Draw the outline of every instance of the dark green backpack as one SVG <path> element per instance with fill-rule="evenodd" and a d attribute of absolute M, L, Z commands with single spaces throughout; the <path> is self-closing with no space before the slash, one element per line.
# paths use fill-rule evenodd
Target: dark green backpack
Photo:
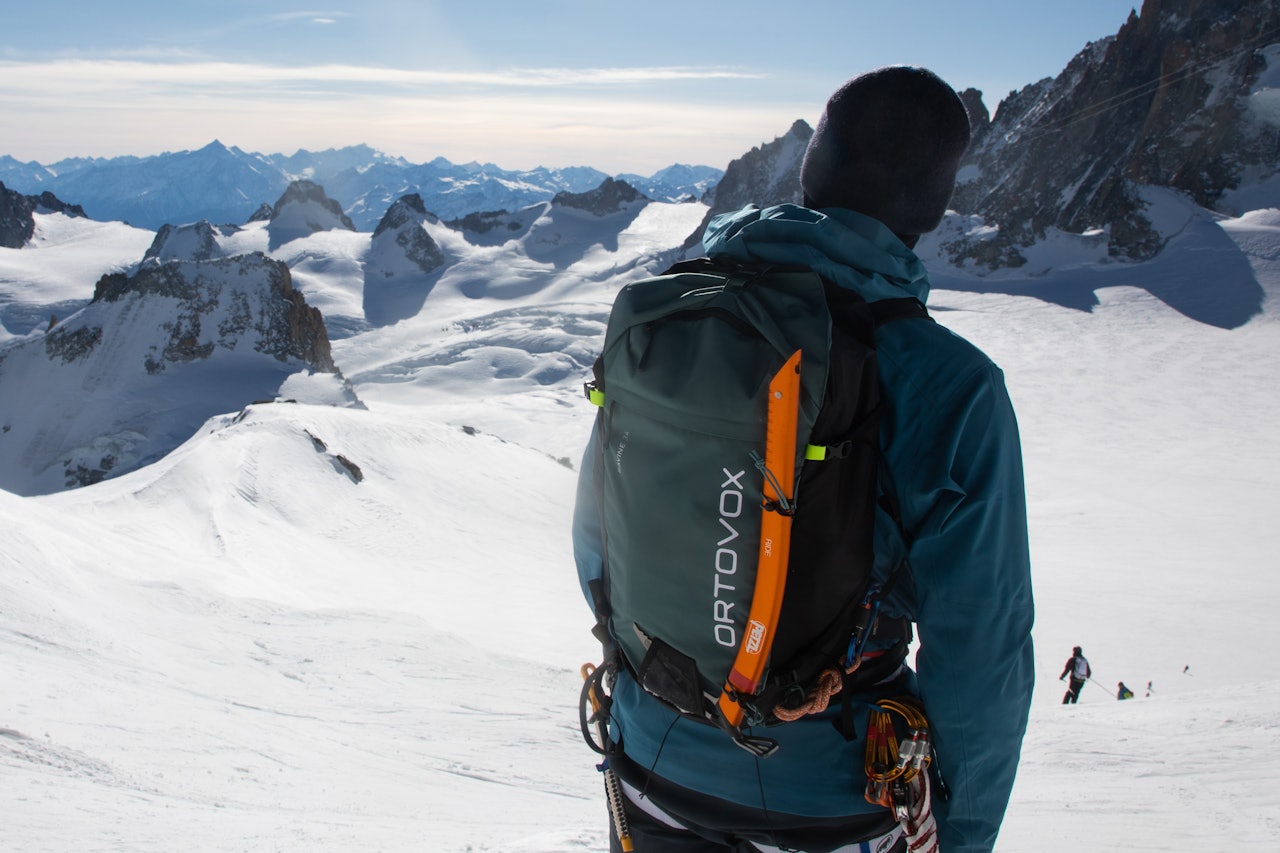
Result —
<path fill-rule="evenodd" d="M 761 755 L 773 751 L 771 739 L 743 734 L 747 727 L 778 722 L 778 709 L 801 705 L 824 670 L 843 669 L 854 642 L 871 634 L 865 620 L 879 482 L 879 388 L 874 346 L 876 326 L 893 319 L 928 316 L 917 299 L 867 303 L 851 291 L 828 284 L 807 268 L 754 265 L 700 259 L 624 287 L 614 302 L 602 351 L 587 393 L 598 406 L 596 485 L 603 532 L 604 575 L 593 591 L 608 668 L 617 657 L 647 691 L 687 716 L 718 725 L 743 746 Z M 793 501 L 767 501 L 766 430 L 769 383 L 796 350 L 801 353 L 794 447 L 796 482 L 784 484 Z M 791 533 L 781 611 L 774 626 L 748 625 L 760 560 L 763 512 L 786 513 Z M 766 674 L 747 692 L 728 683 L 741 648 L 767 632 L 771 641 Z"/>

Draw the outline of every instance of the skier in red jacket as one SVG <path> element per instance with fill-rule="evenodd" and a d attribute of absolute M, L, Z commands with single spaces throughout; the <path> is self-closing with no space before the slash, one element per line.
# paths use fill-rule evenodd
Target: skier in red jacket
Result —
<path fill-rule="evenodd" d="M 1091 675 L 1091 671 L 1087 659 L 1083 656 L 1081 647 L 1077 646 L 1073 648 L 1073 656 L 1067 661 L 1059 680 L 1063 680 L 1070 676 L 1069 687 L 1063 699 L 1063 704 L 1075 704 L 1079 697 L 1080 690 Z"/>

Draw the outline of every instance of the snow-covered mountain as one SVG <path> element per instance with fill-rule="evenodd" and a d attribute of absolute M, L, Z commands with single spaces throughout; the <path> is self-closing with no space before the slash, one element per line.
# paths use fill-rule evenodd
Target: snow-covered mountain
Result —
<path fill-rule="evenodd" d="M 134 274 L 112 273 L 99 280 L 91 304 L 41 333 L 13 341 L 0 350 L 0 488 L 19 494 L 46 493 L 99 481 L 156 461 L 190 436 L 207 418 L 259 399 L 274 399 L 286 379 L 302 370 L 335 374 L 325 326 L 319 314 L 293 286 L 287 266 L 258 253 L 233 257 L 190 261 L 149 259 Z M 341 384 L 335 377 L 327 393 L 341 394 Z"/>
<path fill-rule="evenodd" d="M 596 413 L 581 395 L 616 290 L 681 255 L 710 206 L 646 201 L 616 182 L 515 208 L 442 218 L 411 192 L 389 201 L 376 231 L 347 229 L 319 194 L 300 193 L 293 205 L 289 240 L 268 212 L 240 226 L 200 221 L 154 231 L 34 208 L 30 239 L 0 251 L 0 472 L 49 495 L 0 494 L 0 775 L 6 795 L 0 850 L 437 850 L 443 853 L 576 853 L 608 849 L 600 776 L 577 728 L 578 665 L 599 655 L 574 573 L 568 533 L 579 455 Z M 1280 773 L 1280 684 L 1276 504 L 1280 465 L 1274 378 L 1280 370 L 1280 200 L 1265 168 L 1254 168 L 1230 194 L 1235 213 L 1211 209 L 1175 187 L 1147 188 L 1145 213 L 1164 250 L 1145 261 L 1111 253 L 1106 235 L 1045 230 L 1014 269 L 949 264 L 948 245 L 996 232 L 979 214 L 956 214 L 917 247 L 932 272 L 931 316 L 987 351 L 1004 370 L 1022 430 L 1037 603 L 1036 692 L 1018 780 L 998 848 L 1001 853 L 1064 853 L 1081 848 L 1272 850 L 1280 813 L 1272 788 Z M 186 417 L 163 457 L 79 488 L 66 488 L 67 465 L 36 472 L 32 460 L 58 444 L 103 470 L 102 435 L 142 461 L 153 455 L 129 434 L 156 435 Z M 780 138 L 747 168 L 749 192 L 783 192 L 797 139 Z M 1095 671 L 1079 706 L 1062 707 L 1058 675 L 1072 645 L 1083 645 Z M 318 332 L 285 281 L 323 316 L 337 373 L 322 373 Z M 1265 104 L 1273 88 L 1259 65 L 1250 104 Z M 1114 701 L 1119 680 L 1138 690 L 1135 701 Z M 1260 42 L 1254 55 L 1269 60 L 1280 48 Z"/>
<path fill-rule="evenodd" d="M 1087 45 L 1058 76 L 1033 83 L 1001 100 L 993 121 L 979 91 L 970 89 L 960 93 L 972 117 L 973 142 L 962 167 L 952 205 L 958 214 L 943 231 L 938 261 L 985 272 L 1028 265 L 1037 269 L 1047 244 L 1072 245 L 1079 258 L 1094 259 L 1100 246 L 1105 256 L 1139 259 L 1154 258 L 1177 227 L 1160 218 L 1180 206 L 1168 204 L 1169 190 L 1186 198 L 1191 205 L 1232 216 L 1280 202 L 1280 51 L 1270 43 L 1280 26 L 1280 0 L 1201 2 L 1194 0 L 1146 0 L 1116 35 Z M 712 215 L 750 203 L 765 205 L 798 200 L 798 171 L 811 128 L 799 120 L 785 134 L 732 162 L 708 198 Z M 694 249 L 702 233 L 699 227 L 685 243 Z"/>
<path fill-rule="evenodd" d="M 58 307 L 71 314 L 0 347 L 0 487 L 19 494 L 45 493 L 100 481 L 154 461 L 184 441 L 209 417 L 262 399 L 323 397 L 355 403 L 341 376 L 281 387 L 299 369 L 337 374 L 326 326 L 348 335 L 426 315 L 433 326 L 466 320 L 476 330 L 492 322 L 492 306 L 476 315 L 473 305 L 523 306 L 520 324 L 547 287 L 586 280 L 611 283 L 657 271 L 674 242 L 669 223 L 687 231 L 705 207 L 652 203 L 627 184 L 609 179 L 591 193 L 567 193 L 504 219 L 509 225 L 497 229 L 440 223 L 413 194 L 395 202 L 374 234 L 360 233 L 321 187 L 303 179 L 290 185 L 265 218 L 239 227 L 201 222 L 161 228 L 137 264 L 126 271 L 105 270 L 82 311 L 64 301 L 27 309 L 50 318 Z M 523 351 L 502 372 L 552 385 L 589 363 L 589 355 L 550 330 L 562 314 L 556 310 L 542 322 L 546 352 Z M 414 361 L 441 336 L 436 328 L 425 334 L 397 348 L 406 380 L 428 366 L 462 370 L 472 358 L 492 359 L 495 343 L 490 339 L 475 352 L 455 340 L 426 363 Z M 75 238 L 65 212 L 31 215 L 65 237 L 54 247 L 31 242 L 11 259 L 22 268 L 41 268 L 72 246 L 98 239 L 100 224 L 82 219 L 81 239 Z M 17 273 L 10 292 L 21 292 L 22 273 Z"/>
<path fill-rule="evenodd" d="M 1160 206 L 1152 197 L 1153 187 L 1177 190 L 1198 205 L 1232 216 L 1274 202 L 1280 186 L 1280 52 L 1269 45 L 1280 26 L 1280 1 L 1200 2 L 1196 0 L 1146 0 L 1115 36 L 1087 45 L 1058 77 L 1039 81 L 1005 97 L 971 151 L 954 204 L 960 212 L 981 216 L 987 230 L 953 241 L 946 249 L 952 259 L 994 268 L 1026 263 L 1024 250 L 1055 232 L 1098 234 L 1112 256 L 1149 259 L 1162 249 L 1168 230 L 1154 220 Z"/>
<path fill-rule="evenodd" d="M 630 184 L 647 197 L 655 201 L 683 202 L 693 200 L 704 200 L 707 194 L 713 190 L 724 174 L 723 170 L 706 166 L 674 164 L 648 177 L 626 173 L 615 176 L 617 180 Z"/>
<path fill-rule="evenodd" d="M 339 229 L 355 231 L 355 227 L 337 202 L 327 196 L 323 188 L 311 181 L 299 180 L 292 182 L 271 210 L 271 214 L 267 219 L 270 248 L 277 248 L 284 244 L 320 231 Z"/>
<path fill-rule="evenodd" d="M 302 179 L 324 187 L 360 230 L 372 230 L 395 200 L 411 193 L 421 196 L 428 211 L 446 220 L 497 210 L 514 211 L 552 198 L 557 192 L 588 192 L 610 176 L 589 167 L 506 170 L 492 164 L 454 164 L 443 157 L 418 165 L 362 145 L 320 152 L 298 151 L 291 155 L 250 153 L 215 141 L 201 149 L 144 157 L 76 158 L 45 165 L 0 155 L 0 180 L 21 193 L 53 192 L 84 207 L 88 215 L 102 221 L 118 220 L 154 230 L 166 224 L 181 225 L 204 219 L 217 224 L 245 222 L 264 204 L 280 196 L 291 183 Z M 699 199 L 718 178 L 721 170 L 705 166 L 673 165 L 649 177 L 623 177 L 655 200 Z"/>
<path fill-rule="evenodd" d="M 266 402 L 215 414 L 165 458 L 120 477 L 41 498 L 0 494 L 0 776 L 15 790 L 0 846 L 26 850 L 422 849 L 551 853 L 606 849 L 604 808 L 595 761 L 576 730 L 577 665 L 596 656 L 567 541 L 577 458 L 594 414 L 580 394 L 616 288 L 674 246 L 703 218 L 705 206 L 644 203 L 600 213 L 547 203 L 480 234 L 421 219 L 449 261 L 416 316 L 333 341 L 332 354 L 368 408 Z M 1006 374 L 1023 431 L 1037 597 L 1037 691 L 1021 770 L 999 848 L 1003 853 L 1075 851 L 1086 835 L 1154 849 L 1268 850 L 1280 813 L 1268 786 L 1279 773 L 1276 583 L 1265 570 L 1280 546 L 1272 518 L 1280 468 L 1273 377 L 1280 368 L 1280 213 L 1264 209 L 1231 219 L 1202 211 L 1169 237 L 1166 252 L 1151 262 L 1074 262 L 1032 275 L 1006 272 L 997 281 L 935 266 L 932 315 L 991 353 Z M 372 235 L 338 229 L 305 235 L 275 250 L 309 300 L 356 312 Z M 1224 290 L 1258 288 L 1261 312 L 1231 326 L 1206 321 L 1150 295 L 1181 268 L 1223 271 L 1182 281 L 1210 306 Z M 134 232 L 60 214 L 36 214 L 38 243 L 0 253 L 0 270 L 48 266 L 77 242 L 46 237 L 77 228 L 85 241 L 132 240 Z M 190 246 L 219 246 L 203 264 L 222 265 L 267 247 L 265 221 L 231 232 L 190 229 Z M 1078 707 L 1063 708 L 1057 675 L 1073 644 L 1083 644 L 1097 674 Z M 1250 750 L 1235 797 L 1203 798 L 1204 783 L 1242 743 Z M 0 413 L 40 407 L 44 387 L 13 394 L 0 386 Z M 0 346 L 42 348 L 52 333 L 37 329 Z M 1117 680 L 1139 689 L 1136 701 L 1113 700 Z M 158 254 L 176 253 L 184 238 L 173 232 Z"/>
<path fill-rule="evenodd" d="M 446 255 L 432 236 L 430 226 L 438 225 L 439 220 L 427 211 L 419 194 L 409 194 L 392 204 L 373 233 L 368 256 L 364 269 L 363 304 L 364 318 L 373 325 L 383 325 L 416 316 L 439 277 L 438 272 L 447 262 Z"/>

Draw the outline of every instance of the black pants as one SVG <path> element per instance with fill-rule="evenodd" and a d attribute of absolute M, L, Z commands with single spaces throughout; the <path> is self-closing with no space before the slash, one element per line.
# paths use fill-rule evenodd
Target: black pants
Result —
<path fill-rule="evenodd" d="M 672 828 L 637 810 L 628 803 L 626 807 L 632 844 L 634 853 L 758 853 L 759 849 L 748 841 L 725 833 L 706 829 L 690 830 Z M 610 853 L 624 853 L 611 820 L 610 833 Z M 907 843 L 904 836 L 887 850 L 874 853 L 907 853 Z"/>
<path fill-rule="evenodd" d="M 1063 699 L 1063 704 L 1074 704 L 1078 700 L 1080 691 L 1084 685 L 1086 681 L 1070 678 L 1069 687 Z"/>
<path fill-rule="evenodd" d="M 746 808 L 705 796 L 649 775 L 620 755 L 614 755 L 609 761 L 634 791 L 643 788 L 649 801 L 681 825 L 674 828 L 644 812 L 626 796 L 623 803 L 635 853 L 756 853 L 759 849 L 753 841 L 763 846 L 814 853 L 823 853 L 843 847 L 857 839 L 876 838 L 891 832 L 896 824 L 888 811 L 839 819 L 809 818 Z M 623 853 L 611 817 L 610 836 L 610 853 Z M 890 848 L 873 853 L 906 853 L 906 841 L 900 837 Z"/>

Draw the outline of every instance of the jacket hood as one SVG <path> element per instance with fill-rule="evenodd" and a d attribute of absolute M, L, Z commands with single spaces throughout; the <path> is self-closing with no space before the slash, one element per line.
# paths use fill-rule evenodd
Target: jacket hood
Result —
<path fill-rule="evenodd" d="M 877 220 L 850 210 L 831 208 L 817 211 L 789 203 L 763 209 L 752 206 L 713 218 L 702 240 L 707 255 L 785 264 L 803 264 L 837 285 L 852 289 L 869 302 L 909 296 L 926 303 L 930 286 L 923 263 L 901 240 Z"/>

